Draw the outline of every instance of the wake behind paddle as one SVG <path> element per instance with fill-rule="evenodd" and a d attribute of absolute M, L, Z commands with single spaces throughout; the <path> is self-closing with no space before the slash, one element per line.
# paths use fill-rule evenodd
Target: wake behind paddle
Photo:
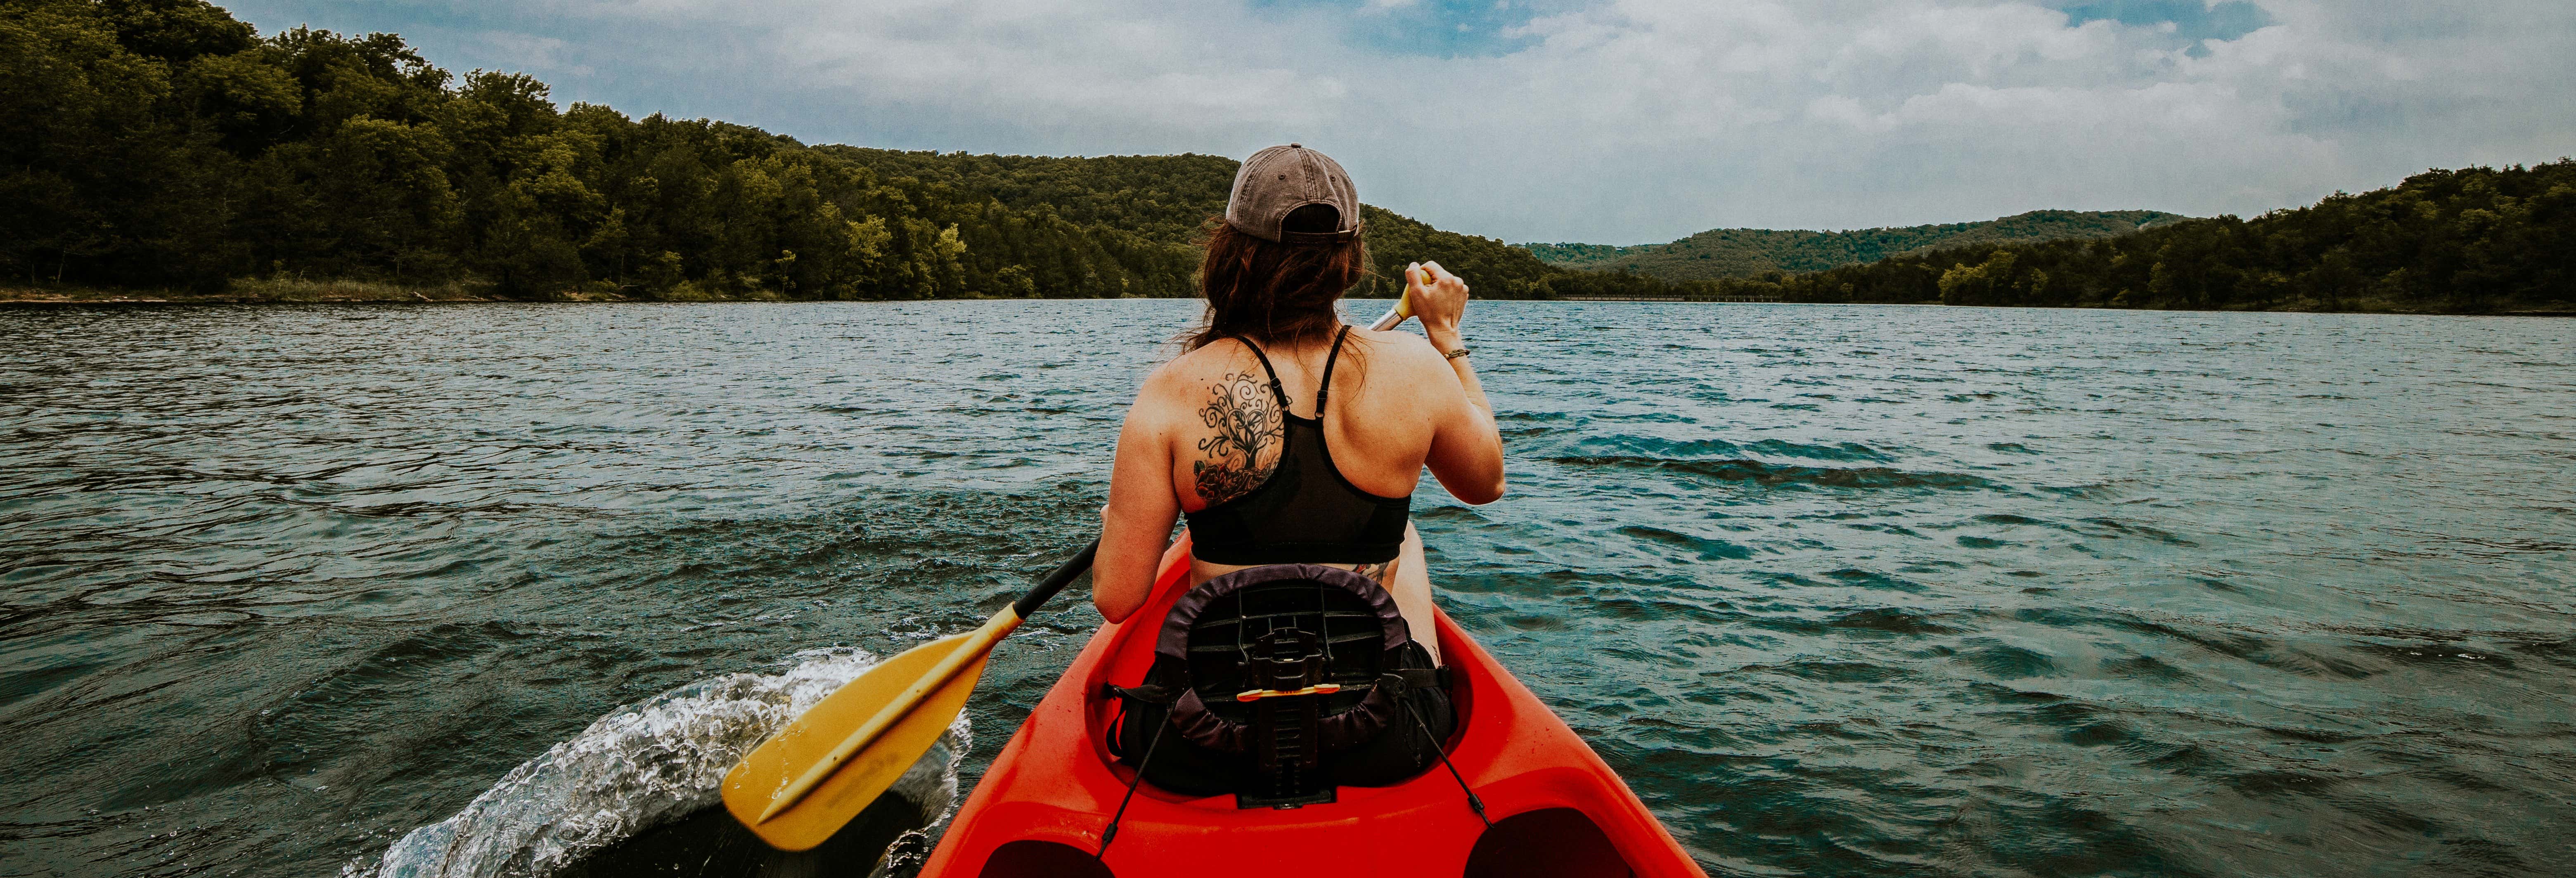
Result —
<path fill-rule="evenodd" d="M 804 851 L 823 843 L 881 795 L 933 746 L 960 713 L 983 672 L 991 649 L 1041 606 L 1091 567 L 1098 547 L 1096 539 L 1012 604 L 998 611 L 977 629 L 917 647 L 871 668 L 786 725 L 728 771 L 720 792 L 728 812 L 767 844 L 785 851 Z"/>

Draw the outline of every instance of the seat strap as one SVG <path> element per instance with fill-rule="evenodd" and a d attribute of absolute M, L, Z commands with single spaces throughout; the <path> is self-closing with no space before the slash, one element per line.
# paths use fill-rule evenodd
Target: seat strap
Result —
<path fill-rule="evenodd" d="M 1149 684 L 1132 687 L 1119 686 L 1113 683 L 1103 683 L 1104 697 L 1111 698 L 1124 698 L 1150 704 L 1168 706 L 1174 702 L 1178 693 L 1171 687 L 1161 685 Z"/>
<path fill-rule="evenodd" d="M 1344 689 L 1373 687 L 1386 690 L 1397 697 L 1404 697 L 1415 691 L 1435 688 L 1445 690 L 1451 686 L 1452 674 L 1448 665 L 1439 668 L 1421 669 L 1403 669 L 1384 671 L 1374 684 L 1360 684 L 1356 687 L 1345 686 Z"/>
<path fill-rule="evenodd" d="M 1408 689 L 1440 688 L 1445 689 L 1451 686 L 1452 675 L 1450 666 L 1442 666 L 1437 668 L 1425 669 L 1404 669 L 1392 672 L 1402 677 Z"/>

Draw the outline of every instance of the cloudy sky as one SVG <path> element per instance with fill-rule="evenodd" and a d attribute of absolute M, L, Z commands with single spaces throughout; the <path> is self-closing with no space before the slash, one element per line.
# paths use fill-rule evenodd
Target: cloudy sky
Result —
<path fill-rule="evenodd" d="M 1364 199 L 1451 229 L 1517 241 L 1654 242 L 1713 227 L 1848 228 L 1986 219 L 2033 209 L 2158 209 L 2197 215 L 2257 213 L 2389 184 L 2426 167 L 2546 162 L 2576 151 L 2576 4 L 2563 0 L 1419 0 L 523 0 L 242 0 L 223 4 L 267 33 L 294 26 L 401 33 L 442 67 L 523 70 L 552 83 L 556 99 L 755 125 L 815 143 L 1033 154 L 1211 153 L 1237 157 L 1291 139 L 1328 151 L 1352 170 Z"/>

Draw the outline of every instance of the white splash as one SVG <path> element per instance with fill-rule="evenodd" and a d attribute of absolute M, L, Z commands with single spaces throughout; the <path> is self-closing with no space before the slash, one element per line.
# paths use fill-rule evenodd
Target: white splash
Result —
<path fill-rule="evenodd" d="M 489 878 L 546 875 L 589 854 L 649 828 L 719 803 L 721 778 L 748 749 L 877 662 L 876 657 L 852 648 L 798 652 L 790 669 L 778 675 L 731 674 L 685 685 L 602 717 L 579 734 L 512 770 L 453 817 L 409 832 L 371 862 L 354 862 L 343 868 L 343 878 Z M 967 720 L 962 715 L 934 747 L 890 789 L 944 820 L 955 796 L 957 766 L 971 745 Z"/>

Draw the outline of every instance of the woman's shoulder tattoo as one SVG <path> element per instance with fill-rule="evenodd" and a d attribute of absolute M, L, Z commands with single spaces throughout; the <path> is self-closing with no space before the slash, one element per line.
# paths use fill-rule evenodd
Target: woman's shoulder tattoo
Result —
<path fill-rule="evenodd" d="M 1196 443 L 1205 458 L 1192 463 L 1197 494 L 1212 506 L 1250 493 L 1266 481 L 1277 465 L 1276 457 L 1264 464 L 1260 452 L 1279 442 L 1285 433 L 1280 409 L 1265 382 L 1253 373 L 1230 373 L 1210 387 L 1210 399 L 1198 413 L 1212 433 Z"/>

